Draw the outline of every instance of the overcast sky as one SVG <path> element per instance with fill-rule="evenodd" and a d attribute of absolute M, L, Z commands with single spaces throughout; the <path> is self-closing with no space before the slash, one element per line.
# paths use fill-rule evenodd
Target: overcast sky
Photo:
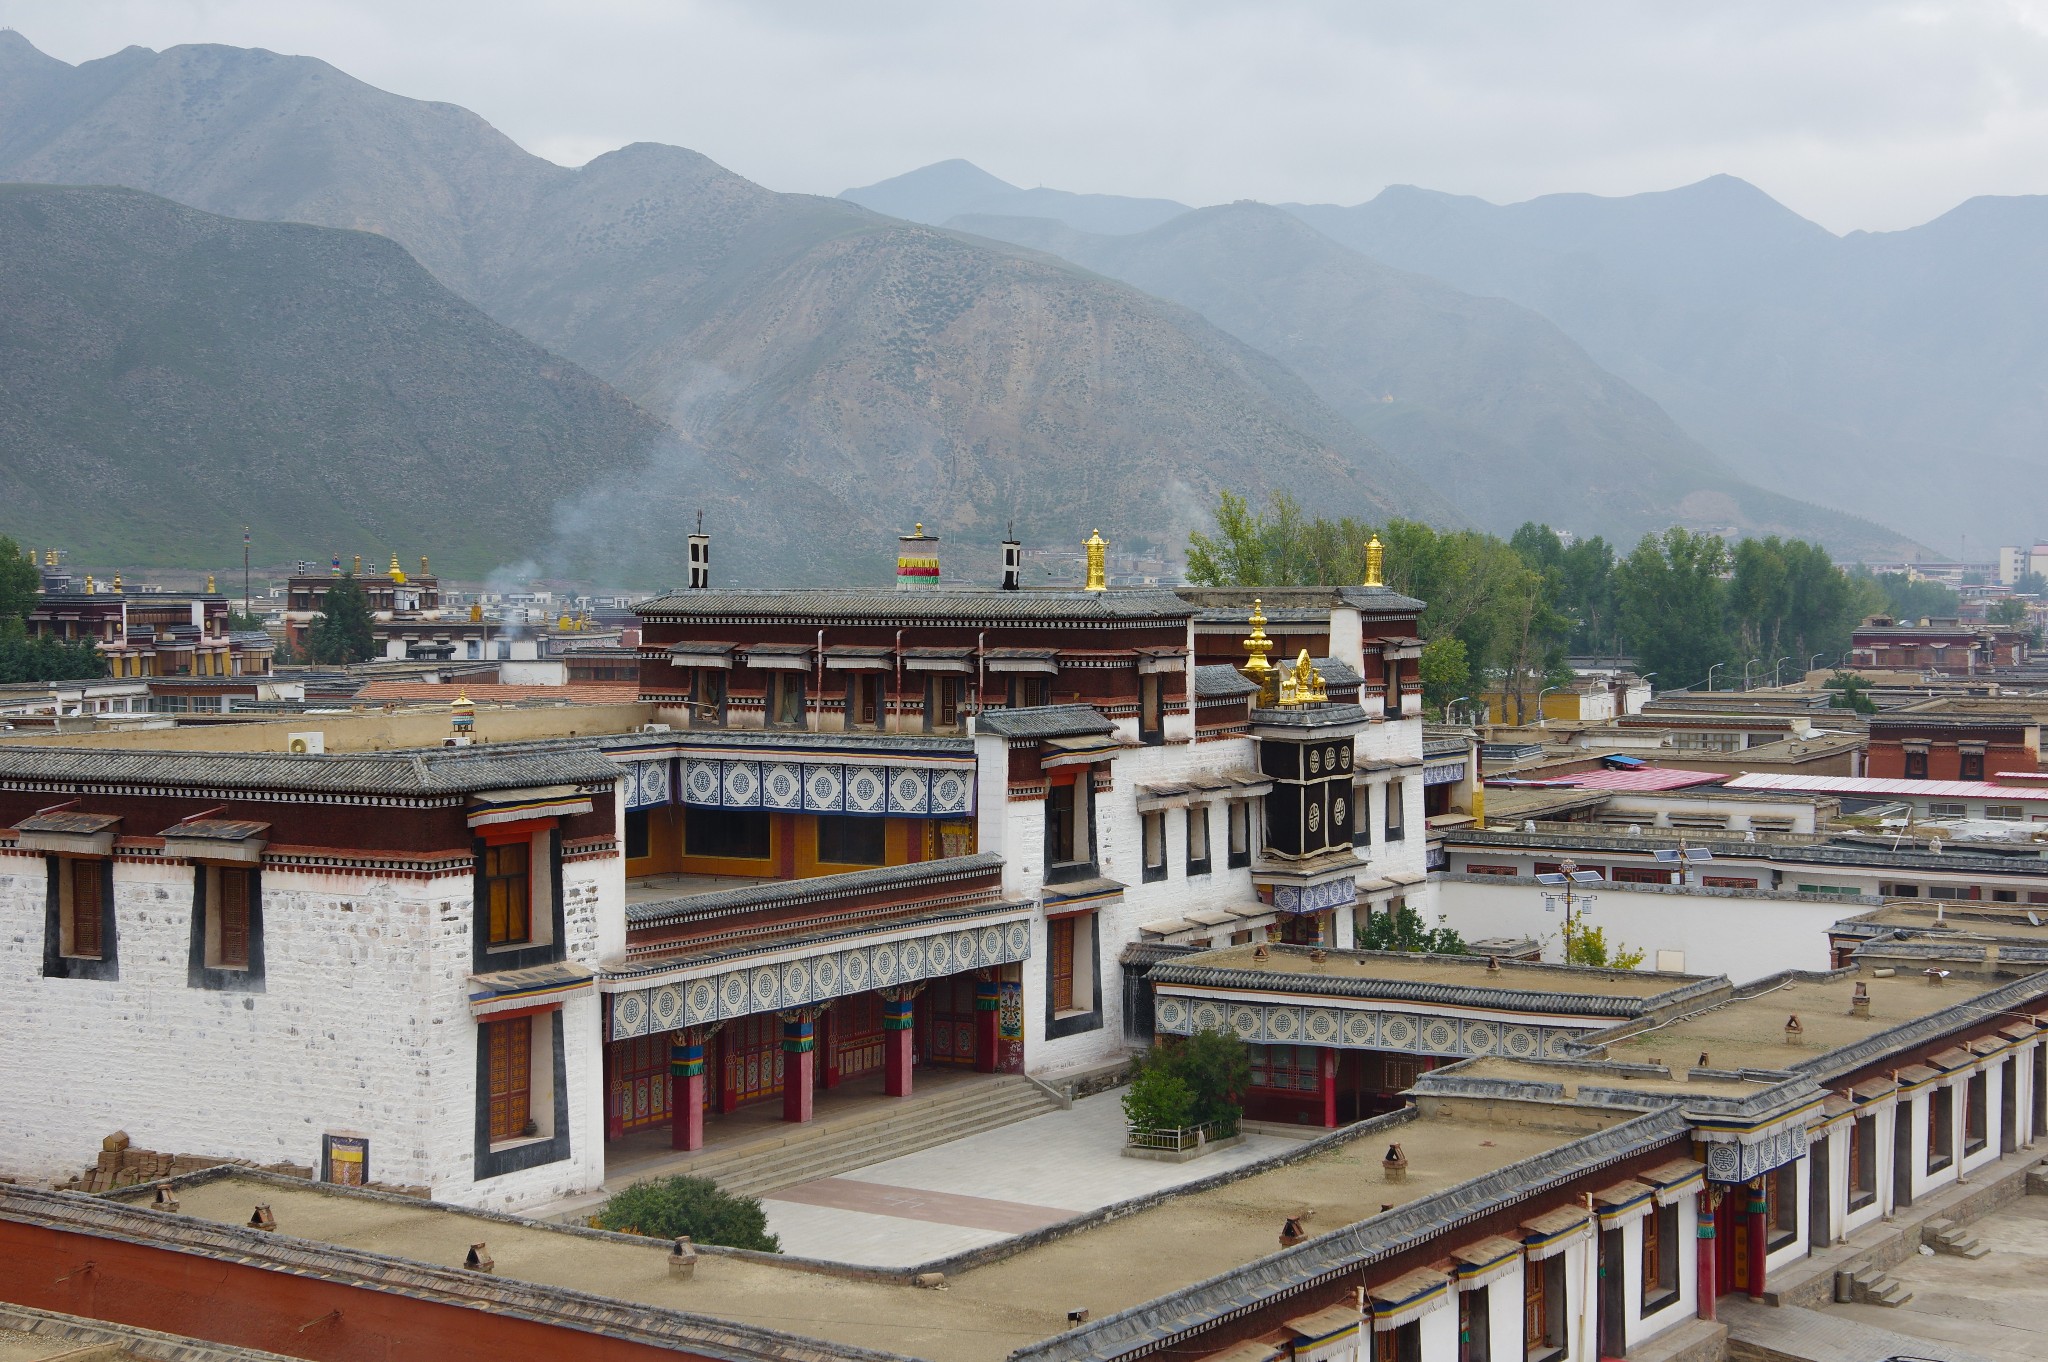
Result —
<path fill-rule="evenodd" d="M 1902 4 L 1824 0 L 1640 4 L 1153 0 L 1016 0 L 1008 4 L 896 0 L 0 0 L 0 21 L 65 61 L 85 61 L 133 45 L 221 42 L 316 56 L 395 93 L 468 106 L 532 151 L 569 165 L 636 139 L 684 144 L 773 189 L 832 193 L 956 155 L 1018 185 L 1170 197 L 1200 205 L 1239 198 L 1356 203 L 1397 182 L 1509 201 L 1562 190 L 1626 195 L 1731 172 L 1833 230 L 1910 227 L 1975 194 L 2048 193 L 2048 0 Z"/>

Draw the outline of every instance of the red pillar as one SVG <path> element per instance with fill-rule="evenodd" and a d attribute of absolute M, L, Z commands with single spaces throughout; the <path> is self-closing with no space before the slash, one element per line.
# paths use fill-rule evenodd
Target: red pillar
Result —
<path fill-rule="evenodd" d="M 1334 1128 L 1337 1124 L 1337 1096 L 1336 1065 L 1337 1051 L 1333 1048 L 1321 1048 L 1319 1052 L 1319 1079 L 1322 1101 L 1322 1125 L 1326 1128 Z"/>
<path fill-rule="evenodd" d="M 1716 1319 L 1717 1295 L 1716 1263 L 1718 1248 L 1716 1237 L 1716 1216 L 1718 1197 L 1710 1187 L 1703 1186 L 1697 1198 L 1697 1317 L 1710 1322 Z"/>
<path fill-rule="evenodd" d="M 998 1022 L 1000 1001 L 999 986 L 993 977 L 976 979 L 976 1017 L 975 1021 L 976 1043 L 976 1071 L 991 1074 L 997 1070 L 999 1055 Z"/>
<path fill-rule="evenodd" d="M 704 1048 L 701 1043 L 677 1043 L 671 1047 L 671 1107 L 672 1149 L 689 1151 L 701 1148 L 704 1141 L 703 1115 L 705 1075 Z"/>
<path fill-rule="evenodd" d="M 885 1049 L 885 1094 L 894 1097 L 908 1097 L 912 1091 L 913 1028 L 914 1000 L 910 998 L 892 999 L 885 995 L 883 1007 L 883 1029 Z"/>
<path fill-rule="evenodd" d="M 783 1093 L 785 1122 L 808 1123 L 813 1115 L 816 1052 L 813 1016 L 804 1011 L 782 1014 L 784 1026 L 783 1042 L 784 1060 Z"/>
<path fill-rule="evenodd" d="M 1760 1300 L 1764 1297 L 1767 1242 L 1766 1220 L 1768 1205 L 1763 1184 L 1759 1181 L 1748 1193 L 1747 1211 L 1748 1295 L 1752 1300 Z"/>

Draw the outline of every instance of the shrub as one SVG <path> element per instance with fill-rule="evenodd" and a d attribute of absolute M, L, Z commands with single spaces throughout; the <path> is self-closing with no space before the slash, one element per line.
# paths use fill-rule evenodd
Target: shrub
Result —
<path fill-rule="evenodd" d="M 1192 1126 L 1196 1099 L 1193 1089 L 1180 1077 L 1163 1069 L 1155 1067 L 1142 1070 L 1126 1089 L 1122 1102 L 1128 1125 L 1135 1130 L 1171 1130 Z"/>
<path fill-rule="evenodd" d="M 1178 1041 L 1164 1041 L 1138 1060 L 1138 1073 L 1133 1086 L 1155 1073 L 1177 1080 L 1192 1096 L 1188 1124 L 1222 1122 L 1221 1135 L 1235 1133 L 1251 1078 L 1250 1054 L 1242 1041 L 1232 1033 L 1205 1030 Z"/>
<path fill-rule="evenodd" d="M 727 1193 L 709 1179 L 682 1175 L 636 1182 L 614 1195 L 592 1222 L 597 1228 L 664 1239 L 687 1235 L 698 1243 L 780 1253 L 779 1239 L 767 1231 L 765 1213 L 758 1198 Z"/>

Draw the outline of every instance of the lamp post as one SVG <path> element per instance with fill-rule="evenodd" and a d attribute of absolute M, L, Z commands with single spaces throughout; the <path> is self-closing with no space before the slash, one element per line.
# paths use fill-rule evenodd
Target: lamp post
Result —
<path fill-rule="evenodd" d="M 1468 696 L 1459 697 L 1449 702 L 1446 707 L 1446 722 L 1455 723 L 1455 713 L 1457 705 L 1469 701 L 1472 697 Z"/>
<path fill-rule="evenodd" d="M 1778 659 L 1773 663 L 1773 689 L 1777 688 L 1780 683 L 1780 671 L 1783 661 L 1792 660 L 1789 655 Z"/>
<path fill-rule="evenodd" d="M 1824 655 L 1823 653 L 1815 653 L 1809 660 L 1808 672 L 1816 671 L 1818 662 Z"/>
<path fill-rule="evenodd" d="M 1547 716 L 1543 708 L 1543 696 L 1550 691 L 1564 689 L 1560 686 L 1551 686 L 1539 689 L 1536 706 L 1538 711 L 1539 727 L 1547 727 Z"/>
<path fill-rule="evenodd" d="M 1715 671 L 1728 664 L 1724 662 L 1711 664 L 1706 679 L 1707 687 L 1710 693 L 1713 691 L 1713 675 Z"/>
<path fill-rule="evenodd" d="M 1761 665 L 1761 659 L 1753 658 L 1745 661 L 1742 690 L 1746 693 L 1750 688 L 1750 669 L 1752 665 Z"/>

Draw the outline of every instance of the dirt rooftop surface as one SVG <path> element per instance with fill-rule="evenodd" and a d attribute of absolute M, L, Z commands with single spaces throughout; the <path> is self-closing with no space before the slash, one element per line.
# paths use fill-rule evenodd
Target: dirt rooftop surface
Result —
<path fill-rule="evenodd" d="M 1897 928 L 1909 928 L 1930 934 L 1953 934 L 1959 937 L 1974 935 L 2048 945 L 2048 907 L 2000 906 L 1976 903 L 1967 905 L 1896 901 L 1849 920 Z"/>
<path fill-rule="evenodd" d="M 1461 1077 L 1560 1084 L 1564 1100 L 1575 1100 L 1580 1087 L 1622 1089 L 1634 1092 L 1698 1095 L 1740 1099 L 1771 1085 L 1763 1081 L 1706 1078 L 1689 1081 L 1684 1075 L 1694 1056 L 1682 1056 L 1675 1077 L 1642 1077 L 1501 1058 L 1484 1058 L 1468 1061 L 1455 1071 Z"/>
<path fill-rule="evenodd" d="M 1398 1129 L 1411 1170 L 1399 1186 L 1384 1183 L 1380 1164 L 1388 1139 L 1368 1136 L 1295 1164 L 1194 1193 L 953 1277 L 944 1291 L 810 1274 L 763 1263 L 706 1254 L 688 1282 L 669 1278 L 665 1240 L 640 1245 L 582 1236 L 538 1224 L 506 1224 L 427 1204 L 413 1205 L 232 1178 L 181 1189 L 182 1213 L 240 1225 L 259 1200 L 272 1206 L 280 1234 L 448 1266 L 460 1265 L 471 1242 L 487 1241 L 499 1276 L 949 1362 L 986 1362 L 1064 1330 L 1068 1311 L 1085 1307 L 1098 1319 L 1275 1252 L 1285 1218 L 1312 1209 L 1311 1233 L 1326 1233 L 1583 1136 L 1587 1128 L 1494 1127 L 1446 1117 L 1426 1117 Z"/>
<path fill-rule="evenodd" d="M 1501 960 L 1498 973 L 1491 971 L 1485 957 L 1328 951 L 1322 964 L 1314 961 L 1308 949 L 1270 949 L 1266 961 L 1255 959 L 1256 945 L 1226 947 L 1172 960 L 1170 964 L 1253 971 L 1281 975 L 1318 975 L 1337 979 L 1423 983 L 1489 989 L 1591 994 L 1608 997 L 1647 998 L 1702 981 L 1702 976 Z"/>

